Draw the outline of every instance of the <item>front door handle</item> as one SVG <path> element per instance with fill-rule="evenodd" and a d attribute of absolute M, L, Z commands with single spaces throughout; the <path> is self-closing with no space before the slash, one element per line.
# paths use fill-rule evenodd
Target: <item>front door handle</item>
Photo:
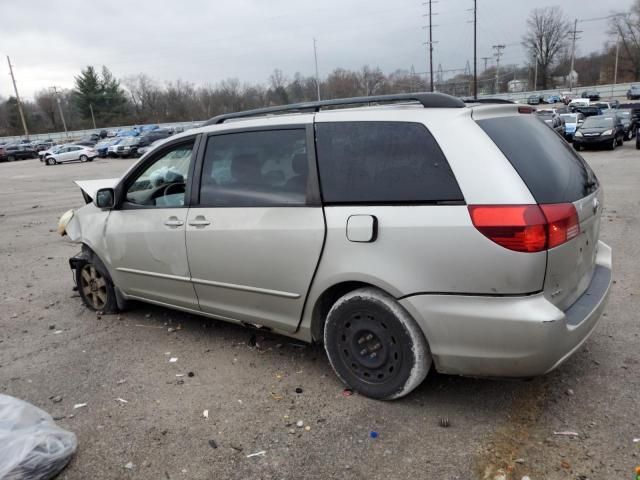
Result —
<path fill-rule="evenodd" d="M 211 222 L 207 220 L 206 219 L 203 215 L 197 215 L 194 219 L 189 222 L 190 227 L 191 226 L 198 227 L 202 227 L 210 225 Z"/>
<path fill-rule="evenodd" d="M 169 227 L 179 227 L 185 224 L 184 223 L 184 222 L 180 220 L 176 217 L 172 216 L 165 220 L 164 225 L 168 226 Z"/>

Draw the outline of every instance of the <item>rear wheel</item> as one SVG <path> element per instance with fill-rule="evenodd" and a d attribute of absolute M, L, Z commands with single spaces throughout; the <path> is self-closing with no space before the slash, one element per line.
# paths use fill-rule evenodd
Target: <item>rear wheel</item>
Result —
<path fill-rule="evenodd" d="M 388 294 L 373 288 L 362 288 L 349 293 L 342 297 L 334 304 L 327 317 L 324 333 L 324 345 L 330 362 L 338 377 L 351 388 L 368 397 L 387 400 L 399 398 L 409 393 L 423 381 L 429 371 L 432 361 L 426 340 L 422 332 L 411 316 Z"/>
<path fill-rule="evenodd" d="M 76 281 L 80 295 L 85 305 L 89 308 L 95 311 L 101 311 L 105 313 L 114 313 L 118 311 L 114 286 L 108 274 L 98 259 L 92 254 L 88 261 L 76 269 Z"/>
<path fill-rule="evenodd" d="M 85 155 L 81 155 L 79 158 L 80 161 L 83 162 L 83 163 L 88 161 L 88 157 Z"/>

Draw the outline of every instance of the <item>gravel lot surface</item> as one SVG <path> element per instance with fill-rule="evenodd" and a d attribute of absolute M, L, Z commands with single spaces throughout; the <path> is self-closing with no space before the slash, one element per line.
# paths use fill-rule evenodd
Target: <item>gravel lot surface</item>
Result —
<path fill-rule="evenodd" d="M 343 388 L 333 373 L 321 347 L 301 345 L 286 338 L 267 334 L 256 337 L 247 329 L 165 309 L 141 305 L 120 315 L 98 317 L 83 306 L 73 286 L 67 260 L 79 249 L 55 234 L 58 217 L 67 209 L 83 205 L 81 193 L 71 180 L 117 177 L 133 162 L 129 160 L 97 160 L 91 163 L 46 167 L 36 159 L 0 165 L 0 391 L 26 400 L 61 418 L 58 424 L 77 433 L 80 449 L 60 479 L 302 479 L 411 479 L 494 479 L 501 470 L 507 479 L 632 479 L 634 466 L 640 463 L 640 410 L 640 328 L 638 322 L 640 287 L 640 154 L 629 141 L 619 150 L 583 153 L 604 185 L 606 196 L 601 238 L 614 248 L 614 286 L 604 319 L 582 349 L 554 373 L 529 381 L 472 379 L 433 374 L 415 392 L 400 401 L 382 402 L 342 394 Z M 566 430 L 578 432 L 578 437 L 553 435 Z M 441 418 L 448 418 L 449 428 L 439 426 Z M 86 408 L 72 409 L 77 403 L 87 403 Z"/>

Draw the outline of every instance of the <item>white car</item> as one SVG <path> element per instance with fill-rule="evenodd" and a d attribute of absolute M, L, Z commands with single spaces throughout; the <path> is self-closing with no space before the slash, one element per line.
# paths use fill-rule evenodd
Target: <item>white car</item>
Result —
<path fill-rule="evenodd" d="M 571 107 L 585 107 L 590 105 L 590 100 L 587 98 L 576 98 L 570 101 L 569 106 Z"/>
<path fill-rule="evenodd" d="M 97 157 L 97 151 L 92 147 L 77 145 L 66 145 L 59 148 L 52 153 L 45 156 L 44 161 L 48 166 L 66 162 L 75 161 L 85 162 L 90 161 Z"/>

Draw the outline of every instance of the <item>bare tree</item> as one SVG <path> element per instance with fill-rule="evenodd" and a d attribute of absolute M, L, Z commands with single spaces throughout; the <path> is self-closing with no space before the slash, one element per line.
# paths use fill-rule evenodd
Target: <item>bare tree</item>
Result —
<path fill-rule="evenodd" d="M 44 115 L 47 120 L 55 130 L 56 127 L 56 116 L 58 115 L 57 110 L 56 98 L 51 90 L 47 89 L 43 89 L 35 94 L 35 101 L 37 105 Z"/>
<path fill-rule="evenodd" d="M 610 28 L 609 32 L 615 39 L 621 41 L 620 45 L 622 48 L 622 56 L 628 63 L 634 79 L 640 77 L 640 0 L 635 0 L 628 13 L 613 16 L 610 21 Z M 624 69 L 624 61 L 622 64 Z"/>
<path fill-rule="evenodd" d="M 383 89 L 386 77 L 378 66 L 374 70 L 365 64 L 357 75 L 360 88 L 360 94 L 367 96 L 377 94 Z"/>
<path fill-rule="evenodd" d="M 549 74 L 560 53 L 565 49 L 568 41 L 568 34 L 570 27 L 560 7 L 546 7 L 535 9 L 531 12 L 527 21 L 528 31 L 523 37 L 522 44 L 536 60 L 538 64 L 538 77 L 542 84 L 543 90 L 548 87 Z"/>

